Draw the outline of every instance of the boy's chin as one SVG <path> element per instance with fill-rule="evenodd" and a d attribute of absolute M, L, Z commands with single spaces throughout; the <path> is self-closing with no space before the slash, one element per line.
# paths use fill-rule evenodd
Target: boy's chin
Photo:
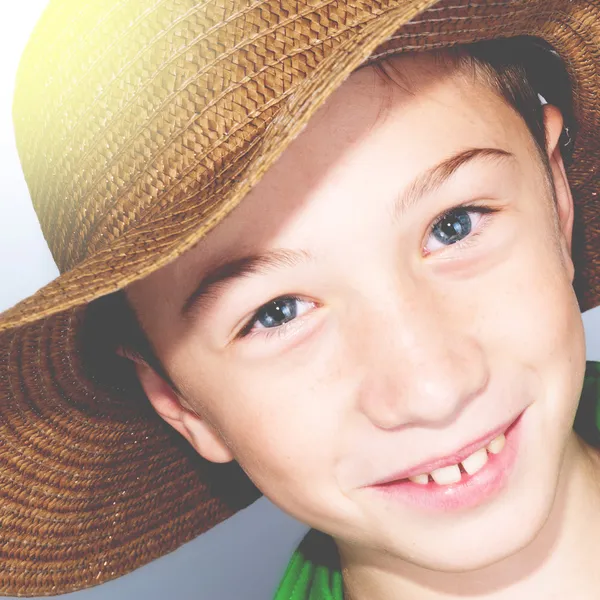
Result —
<path fill-rule="evenodd" d="M 552 511 L 551 491 L 545 498 L 528 498 L 526 502 L 507 504 L 500 510 L 491 512 L 488 518 L 477 519 L 468 523 L 469 519 L 462 520 L 461 524 L 448 531 L 434 529 L 428 533 L 429 542 L 421 545 L 411 556 L 410 562 L 425 569 L 439 573 L 454 574 L 473 572 L 497 566 L 505 581 L 507 572 L 514 574 L 518 565 L 518 571 L 529 568 L 535 568 L 534 564 L 527 565 L 530 559 L 547 555 L 542 546 L 552 544 L 552 533 L 544 531 L 549 521 L 549 516 Z"/>
<path fill-rule="evenodd" d="M 427 584 L 430 578 L 458 582 L 451 574 L 461 574 L 493 568 L 485 573 L 486 578 L 494 573 L 507 583 L 507 574 L 525 576 L 525 571 L 536 567 L 536 561 L 541 561 L 551 554 L 557 532 L 553 525 L 557 520 L 549 516 L 562 508 L 556 501 L 556 480 L 549 472 L 536 479 L 537 486 L 525 487 L 521 481 L 504 498 L 498 498 L 486 508 L 482 507 L 441 521 L 433 520 L 429 523 L 411 529 L 398 522 L 398 527 L 388 527 L 384 534 L 385 540 L 370 540 L 369 546 L 382 549 L 391 570 L 398 567 L 398 558 L 416 578 L 423 577 L 423 583 Z"/>

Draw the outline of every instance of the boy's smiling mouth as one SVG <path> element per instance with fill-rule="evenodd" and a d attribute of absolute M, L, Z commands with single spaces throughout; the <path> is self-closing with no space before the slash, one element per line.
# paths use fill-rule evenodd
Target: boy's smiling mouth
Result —
<path fill-rule="evenodd" d="M 522 412 L 516 418 L 490 432 L 452 454 L 420 464 L 371 484 L 369 488 L 418 506 L 422 508 L 442 510 L 468 508 L 478 505 L 502 488 L 509 476 L 515 462 Z"/>
<path fill-rule="evenodd" d="M 489 443 L 477 450 L 466 458 L 458 463 L 438 468 L 428 473 L 424 473 L 409 477 L 410 481 L 424 485 L 428 483 L 430 479 L 438 485 L 446 485 L 457 483 L 461 480 L 463 474 L 468 475 L 473 475 L 486 465 L 488 461 L 488 454 L 499 454 L 505 446 L 506 440 L 505 434 L 501 433 Z"/>

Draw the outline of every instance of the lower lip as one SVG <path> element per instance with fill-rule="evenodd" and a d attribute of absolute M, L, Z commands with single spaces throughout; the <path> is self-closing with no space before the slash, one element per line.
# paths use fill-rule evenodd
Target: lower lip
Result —
<path fill-rule="evenodd" d="M 506 486 L 515 464 L 520 434 L 522 415 L 505 432 L 506 442 L 501 452 L 495 455 L 488 452 L 488 461 L 485 466 L 476 473 L 470 476 L 464 473 L 459 483 L 448 485 L 439 485 L 432 481 L 424 485 L 415 483 L 408 480 L 401 480 L 369 488 L 392 499 L 397 500 L 424 510 L 435 511 L 461 510 L 478 506 L 497 494 Z"/>

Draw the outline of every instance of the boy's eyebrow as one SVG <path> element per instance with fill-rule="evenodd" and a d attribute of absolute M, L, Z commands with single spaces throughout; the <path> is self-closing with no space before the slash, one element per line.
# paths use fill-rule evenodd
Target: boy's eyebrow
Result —
<path fill-rule="evenodd" d="M 302 250 L 276 249 L 261 253 L 247 256 L 223 262 L 210 270 L 203 278 L 200 283 L 185 301 L 181 310 L 181 314 L 184 318 L 188 316 L 192 308 L 207 300 L 211 296 L 215 297 L 215 293 L 219 287 L 232 280 L 256 273 L 284 267 L 291 267 L 299 263 L 309 261 L 313 258 L 309 252 Z"/>
<path fill-rule="evenodd" d="M 515 155 L 503 149 L 490 147 L 472 148 L 464 150 L 446 159 L 417 176 L 408 187 L 401 192 L 396 201 L 394 208 L 394 214 L 396 218 L 400 217 L 423 196 L 433 191 L 447 181 L 459 168 L 476 159 L 488 158 L 496 160 L 516 159 Z"/>
<path fill-rule="evenodd" d="M 183 318 L 188 317 L 193 307 L 205 302 L 209 299 L 216 300 L 218 288 L 232 280 L 256 273 L 284 267 L 289 267 L 312 259 L 312 255 L 304 250 L 276 249 L 267 252 L 225 261 L 209 271 L 182 305 L 181 314 Z M 498 148 L 472 148 L 460 152 L 446 159 L 417 176 L 400 195 L 396 202 L 394 212 L 398 217 L 424 195 L 438 188 L 461 167 L 474 159 L 487 158 L 502 160 L 515 157 L 512 153 Z"/>

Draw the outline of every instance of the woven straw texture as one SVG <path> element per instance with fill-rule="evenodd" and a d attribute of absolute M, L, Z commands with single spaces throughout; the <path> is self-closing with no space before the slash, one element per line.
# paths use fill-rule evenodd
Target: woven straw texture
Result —
<path fill-rule="evenodd" d="M 562 56 L 570 74 L 579 129 L 577 146 L 569 174 L 578 208 L 582 254 L 579 264 L 582 307 L 594 306 L 599 298 L 599 176 L 600 2 L 540 0 L 473 1 L 461 0 L 196 0 L 51 0 L 24 54 L 19 71 L 14 111 L 18 148 L 29 189 L 45 235 L 62 276 L 0 317 L 0 593 L 11 595 L 49 595 L 75 590 L 117 577 L 173 549 L 255 500 L 257 491 L 244 484 L 234 467 L 211 466 L 201 460 L 156 418 L 139 392 L 109 389 L 88 377 L 78 339 L 87 303 L 153 271 L 187 250 L 230 212 L 282 152 L 328 95 L 393 34 L 396 49 L 421 50 L 499 37 L 534 35 L 547 40 Z"/>

